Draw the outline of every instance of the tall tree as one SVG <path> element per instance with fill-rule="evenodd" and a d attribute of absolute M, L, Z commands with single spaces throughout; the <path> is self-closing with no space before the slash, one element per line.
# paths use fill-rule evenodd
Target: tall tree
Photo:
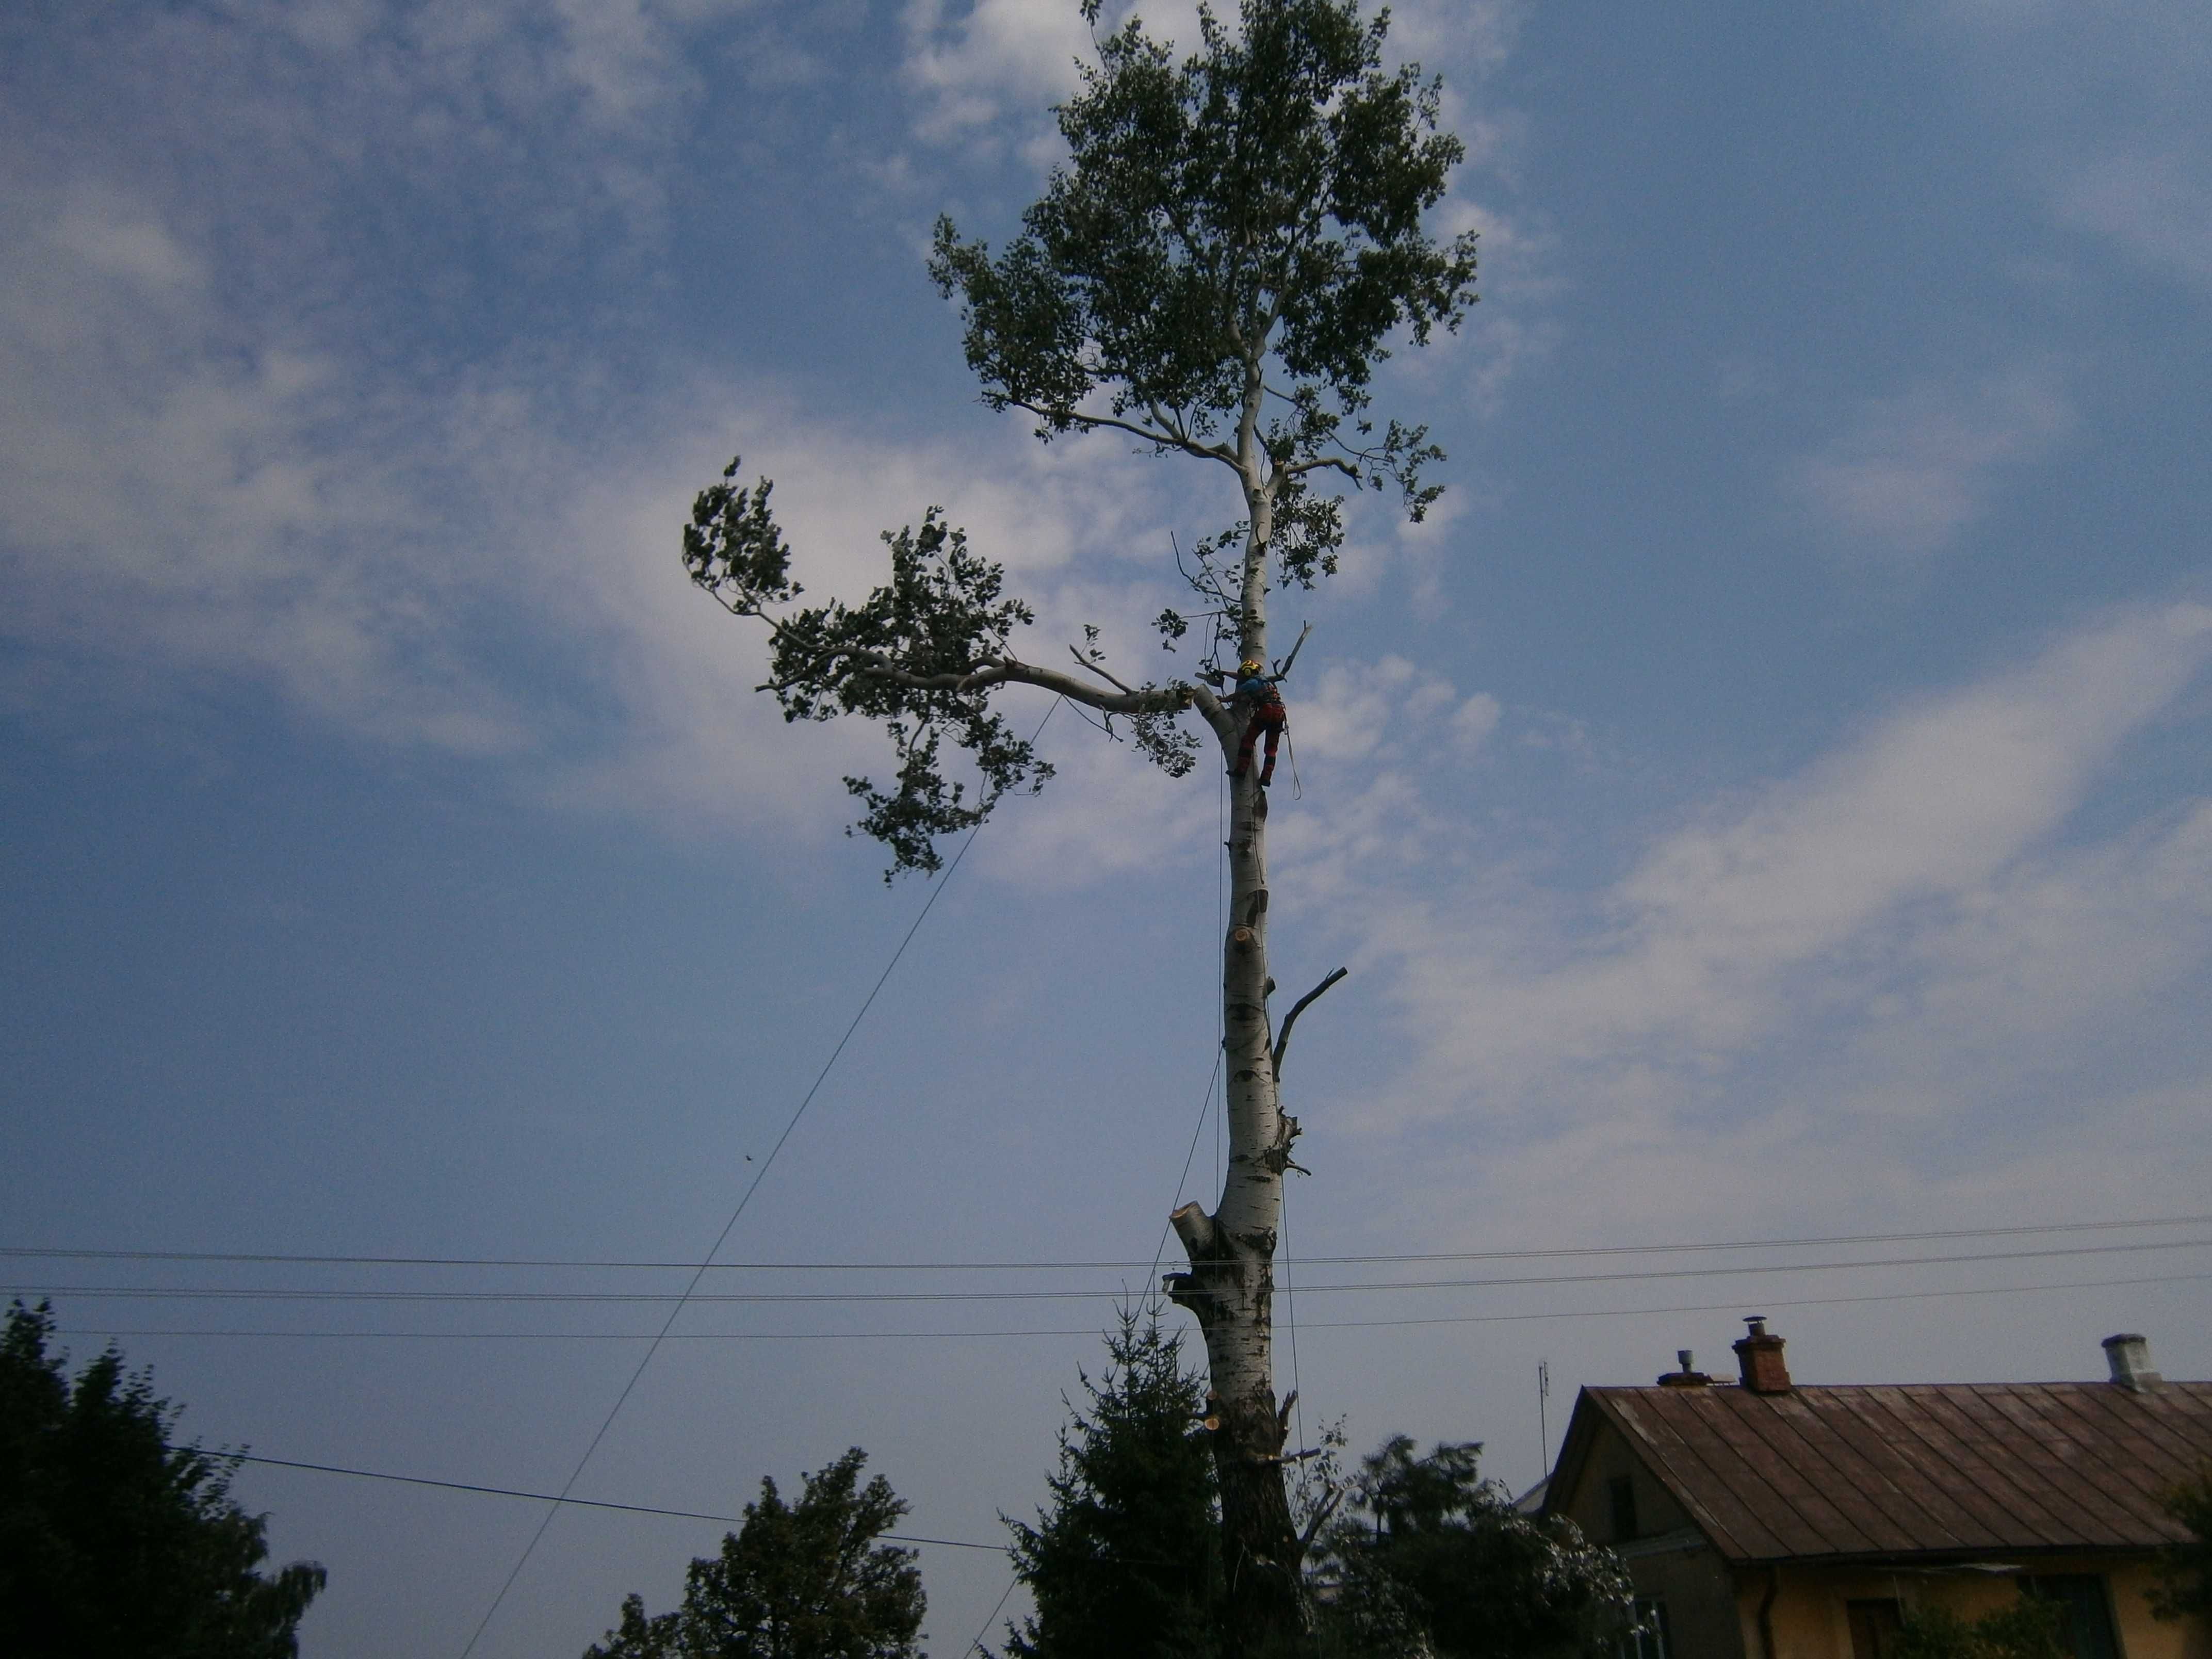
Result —
<path fill-rule="evenodd" d="M 1019 1632 L 1010 1630 L 1006 1652 L 1014 1659 L 1215 1659 L 1224 1587 L 1217 1523 L 1216 1483 L 1205 1429 L 1205 1381 L 1183 1365 L 1179 1336 L 1127 1310 L 1107 1340 L 1108 1364 L 1101 1377 L 1079 1374 L 1086 1403 L 1074 1407 L 1060 1437 L 1059 1462 L 1036 1526 L 1012 1521 L 1015 1567 L 1036 1606 Z"/>
<path fill-rule="evenodd" d="M 172 1443 L 178 1411 L 154 1393 L 148 1372 L 130 1373 L 112 1347 L 70 1378 L 66 1356 L 46 1349 L 54 1327 L 49 1305 L 31 1310 L 15 1303 L 0 1336 L 0 1652 L 22 1659 L 114 1659 L 157 1654 L 173 1659 L 293 1659 L 297 1625 L 326 1578 L 322 1566 L 300 1561 L 264 1577 L 265 1517 L 245 1513 L 228 1495 L 239 1457 Z"/>
<path fill-rule="evenodd" d="M 1297 648 L 1272 659 L 1267 594 L 1284 582 L 1310 587 L 1335 570 L 1345 534 L 1342 498 L 1325 487 L 1392 489 L 1416 520 L 1438 493 L 1421 474 L 1441 454 L 1420 427 L 1370 419 L 1370 384 L 1391 343 L 1455 328 L 1474 296 L 1474 236 L 1436 242 L 1423 228 L 1464 149 L 1438 123 L 1439 87 L 1413 67 L 1382 68 L 1386 15 L 1363 20 L 1355 0 L 1243 0 L 1236 27 L 1201 10 L 1198 49 L 1180 59 L 1130 21 L 1098 36 L 1099 0 L 1083 0 L 1098 54 L 1057 119 L 1070 154 L 999 253 L 939 220 L 930 270 L 963 311 L 966 355 L 988 405 L 1031 416 L 1038 437 L 1118 431 L 1158 454 L 1198 462 L 1233 486 L 1233 515 L 1180 562 L 1198 603 L 1157 619 L 1164 645 L 1204 621 L 1212 648 L 1198 674 L 1133 685 L 1113 674 L 1094 635 L 1066 669 L 1023 660 L 1013 642 L 1035 614 L 937 511 L 890 536 L 890 580 L 860 603 L 803 607 L 764 481 L 743 486 L 736 462 L 696 500 L 684 546 L 690 576 L 734 614 L 766 622 L 772 634 L 771 690 L 793 721 L 860 714 L 887 730 L 898 762 L 891 784 L 847 779 L 896 871 L 938 869 L 939 839 L 979 823 L 1008 790 L 1040 787 L 1051 770 L 999 710 L 1006 687 L 1036 686 L 1124 720 L 1139 747 L 1173 775 L 1189 772 L 1201 745 L 1182 720 L 1194 713 L 1231 769 L 1231 921 L 1221 948 L 1230 1152 L 1217 1205 L 1186 1205 L 1172 1218 L 1189 1262 L 1167 1289 L 1200 1322 L 1218 1407 L 1215 1437 L 1233 1656 L 1310 1651 L 1296 1531 L 1282 1478 L 1288 1412 L 1273 1389 L 1273 1263 L 1297 1120 L 1283 1112 L 1279 1079 L 1294 1008 L 1277 1031 L 1269 1012 L 1267 769 L 1238 758 L 1281 715 L 1274 684 L 1291 672 Z M 968 757 L 972 779 L 947 778 L 946 741 Z"/>
<path fill-rule="evenodd" d="M 908 1509 L 880 1474 L 860 1486 L 865 1452 L 855 1447 L 823 1470 L 803 1477 L 804 1489 L 796 1504 L 784 1503 L 772 1478 L 763 1478 L 760 1499 L 746 1505 L 739 1531 L 726 1535 L 719 1555 L 692 1561 L 681 1607 L 650 1617 L 635 1593 L 624 1599 L 617 1627 L 587 1651 L 584 1659 L 921 1659 L 914 1642 L 927 1606 L 913 1551 L 876 1541 Z"/>
<path fill-rule="evenodd" d="M 1352 1511 L 1327 1533 L 1324 1562 L 1326 1651 L 1358 1659 L 1571 1659 L 1613 1655 L 1632 1621 L 1631 1583 L 1623 1565 L 1608 1550 L 1589 1545 L 1564 1516 L 1543 1522 L 1517 1512 L 1504 1489 L 1480 1476 L 1478 1443 L 1446 1443 L 1419 1457 L 1411 1439 L 1399 1435 L 1366 1459 L 1352 1489 Z"/>

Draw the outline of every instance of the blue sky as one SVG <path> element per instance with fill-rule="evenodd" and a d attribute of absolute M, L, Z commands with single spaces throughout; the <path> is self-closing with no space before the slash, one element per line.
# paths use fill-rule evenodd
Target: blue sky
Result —
<path fill-rule="evenodd" d="M 1042 447 L 979 405 L 922 252 L 937 212 L 996 240 L 1040 186 L 1082 29 L 1060 0 L 784 5 L 720 0 L 69 6 L 34 0 L 0 21 L 0 818 L 9 1247 L 682 1261 L 705 1251 L 927 896 L 846 837 L 842 773 L 882 764 L 866 732 L 788 728 L 754 695 L 761 645 L 683 582 L 674 529 L 731 453 L 771 476 L 812 592 L 864 587 L 884 531 L 940 503 L 1036 602 L 1045 649 L 1097 623 L 1119 662 L 1148 664 L 1169 547 L 1234 516 L 1212 477 L 1094 439 Z M 1437 429 L 1450 494 L 1418 531 L 1360 504 L 1345 575 L 1285 609 L 1317 629 L 1289 691 L 1298 789 L 1277 791 L 1275 941 L 1286 987 L 1353 969 L 1303 1024 L 1285 1083 L 1313 1176 L 1291 1193 L 1291 1254 L 1392 1255 L 1873 1235 L 2193 1216 L 2212 1187 L 2211 500 L 2212 50 L 2193 8 L 1962 0 L 1811 8 L 1400 5 L 1392 42 L 1440 73 L 1470 155 L 1439 222 L 1482 230 L 1482 301 L 1462 337 L 1393 367 L 1382 403 Z M 1176 1197 L 1207 1192 L 1218 785 L 1164 780 L 1062 712 L 1044 734 L 1060 779 L 987 826 L 731 1237 L 727 1261 L 1147 1261 Z M 1460 1264 L 1447 1278 L 1756 1265 L 1765 1274 L 1310 1296 L 1298 1304 L 1306 1425 L 1480 1440 L 1516 1487 L 1540 1468 L 1534 1370 L 1551 1360 L 1554 1439 L 1575 1383 L 1647 1381 L 1684 1345 L 1721 1364 L 1739 1312 L 1771 1312 L 1805 1381 L 2094 1376 L 2109 1332 L 2143 1329 L 2169 1375 L 2212 1375 L 2205 1256 L 2172 1227 L 1805 1249 Z M 707 1304 L 656 1358 L 576 1489 L 613 1500 L 720 1512 L 859 1442 L 915 1505 L 915 1532 L 987 1541 L 1040 1497 L 1062 1391 L 1096 1355 L 1095 1328 L 1104 1301 Z M 80 1352 L 118 1331 L 205 1437 L 280 1456 L 532 1490 L 563 1482 L 641 1348 L 659 1304 L 144 1299 L 57 1296 Z M 307 1653 L 459 1652 L 539 1517 L 531 1504 L 256 1468 L 240 1480 L 278 1550 L 331 1567 Z M 713 1525 L 564 1512 L 477 1651 L 580 1652 L 634 1588 L 665 1607 Z M 682 1274 L 15 1259 L 16 1285 L 248 1290 L 678 1290 Z M 1142 1285 L 1143 1270 L 719 1275 L 709 1289 L 857 1292 Z M 929 1551 L 932 1650 L 956 1653 L 1006 1587 L 994 1557 Z M 1790 1273 L 1778 1263 L 2095 1246 L 2105 1253 Z"/>

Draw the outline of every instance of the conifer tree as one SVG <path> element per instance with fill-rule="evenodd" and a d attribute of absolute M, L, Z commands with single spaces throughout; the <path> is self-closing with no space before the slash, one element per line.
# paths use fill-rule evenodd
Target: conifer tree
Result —
<path fill-rule="evenodd" d="M 1007 1659 L 1215 1659 L 1224 1592 L 1212 1461 L 1204 1426 L 1205 1382 L 1182 1364 L 1180 1337 L 1126 1310 L 1107 1340 L 1108 1364 L 1101 1377 L 1079 1373 L 1085 1403 L 1073 1407 L 1060 1437 L 1058 1465 L 1036 1526 L 1011 1520 L 1016 1570 L 1036 1607 L 1019 1631 L 1008 1628 Z"/>

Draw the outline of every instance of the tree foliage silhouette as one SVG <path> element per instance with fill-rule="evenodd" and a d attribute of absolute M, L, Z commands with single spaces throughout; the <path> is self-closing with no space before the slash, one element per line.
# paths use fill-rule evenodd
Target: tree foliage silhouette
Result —
<path fill-rule="evenodd" d="M 927 1605 L 913 1551 L 875 1541 L 908 1510 L 880 1474 L 860 1485 L 866 1454 L 856 1446 L 820 1472 L 805 1476 L 799 1502 L 787 1504 L 772 1478 L 763 1478 L 758 1500 L 745 1506 L 741 1528 L 726 1536 L 719 1555 L 693 1560 L 680 1608 L 650 1618 L 636 1594 L 625 1598 L 617 1627 L 587 1651 L 584 1659 L 920 1659 L 915 1641 Z"/>
<path fill-rule="evenodd" d="M 1180 1338 L 1127 1310 L 1107 1340 L 1108 1364 L 1100 1377 L 1079 1374 L 1085 1397 L 1060 1432 L 1058 1464 L 1036 1525 L 1011 1521 L 1016 1570 L 1036 1607 L 1019 1631 L 1010 1628 L 1005 1652 L 1012 1659 L 1210 1659 L 1219 1651 L 1218 1624 L 1224 1596 L 1213 1466 L 1205 1427 L 1205 1381 L 1182 1364 Z"/>
<path fill-rule="evenodd" d="M 1327 1532 L 1322 1564 L 1325 1651 L 1346 1659 L 1522 1659 L 1528 1656 L 1610 1656 L 1632 1622 L 1631 1583 L 1624 1567 L 1610 1552 L 1588 1543 L 1565 1517 L 1541 1520 L 1517 1512 L 1504 1489 L 1480 1476 L 1478 1443 L 1445 1443 L 1419 1457 L 1413 1440 L 1398 1435 L 1366 1459 L 1352 1489 L 1352 1510 Z"/>
<path fill-rule="evenodd" d="M 240 1457 L 172 1443 L 179 1409 L 153 1394 L 149 1372 L 130 1372 L 112 1346 L 70 1378 L 65 1354 L 47 1352 L 54 1324 L 50 1305 L 15 1303 L 0 1338 L 0 1651 L 21 1659 L 293 1659 L 298 1623 L 326 1579 L 322 1566 L 299 1561 L 264 1577 L 266 1516 L 248 1515 L 228 1496 Z"/>

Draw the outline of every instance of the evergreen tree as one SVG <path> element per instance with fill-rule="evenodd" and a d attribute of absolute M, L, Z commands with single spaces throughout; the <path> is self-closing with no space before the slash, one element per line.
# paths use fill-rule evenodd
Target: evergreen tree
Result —
<path fill-rule="evenodd" d="M 874 1541 L 908 1510 L 880 1474 L 859 1486 L 866 1454 L 856 1446 L 817 1474 L 805 1475 L 799 1501 L 787 1505 L 771 1478 L 763 1478 L 759 1501 L 745 1505 L 741 1529 L 726 1536 L 720 1555 L 692 1561 L 681 1607 L 649 1617 L 639 1595 L 626 1597 L 617 1628 L 586 1652 L 585 1659 L 921 1659 L 915 1641 L 927 1604 L 912 1551 Z"/>
<path fill-rule="evenodd" d="M 323 1567 L 301 1561 L 264 1578 L 258 1570 L 266 1556 L 265 1517 L 246 1514 L 228 1495 L 240 1458 L 171 1443 L 178 1410 L 153 1394 L 149 1372 L 129 1373 L 112 1346 L 70 1380 L 65 1355 L 46 1352 L 54 1323 L 48 1304 L 32 1310 L 15 1302 L 0 1336 L 0 1652 L 17 1659 L 293 1659 L 298 1622 L 326 1580 Z"/>
<path fill-rule="evenodd" d="M 1632 1594 L 1626 1571 L 1610 1552 L 1587 1543 L 1573 1523 L 1561 1516 L 1544 1522 L 1516 1511 L 1504 1489 L 1479 1476 L 1479 1443 L 1442 1443 L 1426 1457 L 1416 1457 L 1413 1440 L 1399 1435 L 1366 1459 L 1352 1492 L 1354 1511 L 1329 1531 L 1317 1588 L 1325 1652 L 1351 1659 L 1531 1659 L 1537 1656 L 1609 1656 L 1632 1621 Z"/>
<path fill-rule="evenodd" d="M 1224 1599 L 1215 1480 L 1204 1416 L 1205 1383 L 1182 1365 L 1180 1338 L 1125 1310 L 1118 1330 L 1107 1335 L 1108 1364 L 1101 1378 L 1078 1373 L 1086 1400 L 1060 1433 L 1058 1468 L 1049 1482 L 1050 1501 L 1034 1526 L 1010 1520 L 1017 1571 L 1036 1608 L 1018 1632 L 1008 1627 L 1009 1659 L 1211 1659 L 1220 1650 L 1217 1627 Z"/>

